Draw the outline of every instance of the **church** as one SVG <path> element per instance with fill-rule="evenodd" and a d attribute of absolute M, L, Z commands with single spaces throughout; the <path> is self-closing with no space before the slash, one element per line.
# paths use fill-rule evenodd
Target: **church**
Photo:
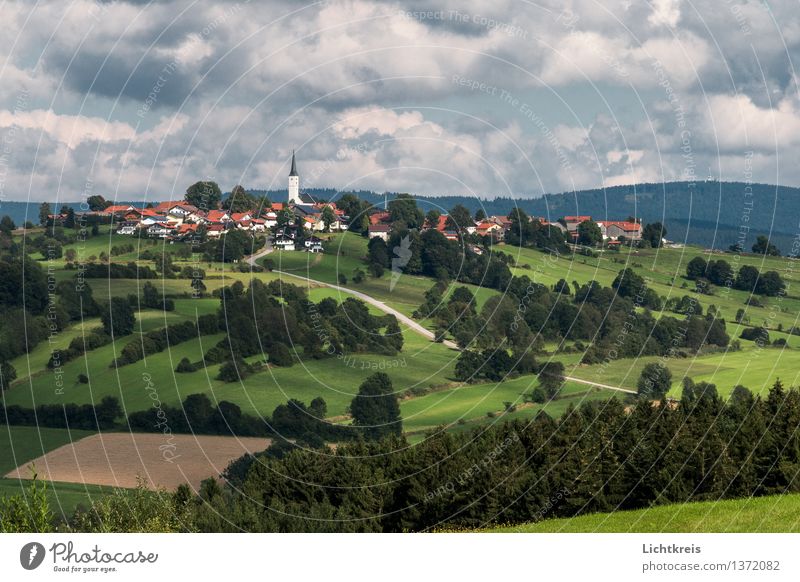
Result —
<path fill-rule="evenodd" d="M 289 205 L 298 206 L 309 205 L 313 205 L 318 202 L 314 197 L 308 194 L 300 192 L 300 178 L 297 169 L 294 149 L 292 153 L 291 168 L 288 183 L 288 197 L 287 201 Z"/>

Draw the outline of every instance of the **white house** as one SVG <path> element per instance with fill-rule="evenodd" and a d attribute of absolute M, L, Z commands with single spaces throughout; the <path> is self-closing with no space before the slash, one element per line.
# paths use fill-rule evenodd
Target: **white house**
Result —
<path fill-rule="evenodd" d="M 377 224 L 368 226 L 368 234 L 370 239 L 375 238 L 380 238 L 385 241 L 388 241 L 391 229 L 391 226 L 387 224 Z"/>
<path fill-rule="evenodd" d="M 121 235 L 134 235 L 138 227 L 138 223 L 131 221 L 126 221 L 119 224 L 117 229 L 116 234 Z"/>

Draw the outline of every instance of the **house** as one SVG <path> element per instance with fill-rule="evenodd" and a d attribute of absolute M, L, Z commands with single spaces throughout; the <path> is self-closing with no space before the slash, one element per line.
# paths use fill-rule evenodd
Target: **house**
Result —
<path fill-rule="evenodd" d="M 578 235 L 577 230 L 579 225 L 584 222 L 592 220 L 591 216 L 585 215 L 576 215 L 574 216 L 566 216 L 563 218 L 566 228 L 568 238 L 577 239 Z"/>
<path fill-rule="evenodd" d="M 172 206 L 166 211 L 166 215 L 173 221 L 181 223 L 186 221 L 197 222 L 203 220 L 203 213 L 196 207 L 189 204 L 183 203 Z M 160 211 L 156 207 L 156 211 Z"/>
<path fill-rule="evenodd" d="M 166 238 L 172 235 L 177 228 L 177 225 L 164 222 L 165 223 L 155 223 L 148 227 L 146 231 L 148 236 L 154 238 Z"/>
<path fill-rule="evenodd" d="M 240 213 L 234 213 L 230 214 L 230 218 L 235 222 L 244 222 L 244 221 L 248 222 L 254 217 L 248 212 L 244 212 Z"/>
<path fill-rule="evenodd" d="M 265 231 L 267 227 L 266 224 L 266 220 L 257 218 L 253 218 L 250 222 L 250 230 L 254 232 L 261 232 Z"/>
<path fill-rule="evenodd" d="M 454 230 L 445 230 L 442 234 L 444 235 L 447 240 L 457 240 L 459 239 L 459 235 L 458 231 Z"/>
<path fill-rule="evenodd" d="M 112 205 L 103 210 L 103 212 L 114 216 L 123 216 L 136 208 L 131 205 Z"/>
<path fill-rule="evenodd" d="M 497 238 L 501 238 L 504 232 L 503 227 L 496 222 L 489 220 L 485 220 L 477 224 L 475 232 L 478 236 L 492 236 Z"/>
<path fill-rule="evenodd" d="M 386 224 L 390 222 L 390 213 L 386 211 L 379 211 L 369 215 L 369 219 L 370 225 Z"/>
<path fill-rule="evenodd" d="M 613 240 L 618 240 L 622 237 L 623 239 L 636 241 L 641 240 L 641 236 L 642 226 L 640 222 L 622 221 L 598 221 L 597 223 L 600 228 L 604 240 L 608 239 Z"/>
<path fill-rule="evenodd" d="M 295 251 L 295 242 L 294 237 L 287 234 L 280 234 L 275 237 L 273 241 L 273 246 L 279 250 L 290 251 Z"/>
<path fill-rule="evenodd" d="M 208 226 L 206 233 L 207 237 L 214 238 L 218 238 L 222 236 L 225 232 L 225 226 L 221 224 L 212 224 Z"/>
<path fill-rule="evenodd" d="M 208 222 L 214 224 L 218 224 L 228 222 L 232 219 L 226 211 L 222 210 L 211 210 L 206 214 L 205 218 Z"/>
<path fill-rule="evenodd" d="M 277 222 L 278 214 L 273 210 L 268 210 L 264 215 L 264 224 L 266 228 L 272 228 L 277 226 Z"/>
<path fill-rule="evenodd" d="M 117 227 L 116 234 L 121 235 L 134 235 L 138 227 L 138 223 L 134 221 L 125 221 L 118 224 Z"/>
<path fill-rule="evenodd" d="M 323 244 L 317 244 L 310 246 L 307 250 L 312 253 L 324 253 L 324 249 L 322 245 Z"/>
<path fill-rule="evenodd" d="M 144 227 L 149 227 L 155 224 L 164 224 L 170 222 L 166 216 L 159 214 L 152 210 L 147 210 L 147 209 L 140 212 L 140 216 L 139 221 L 140 225 Z"/>
<path fill-rule="evenodd" d="M 391 226 L 387 224 L 371 224 L 368 228 L 368 233 L 369 239 L 376 238 L 380 238 L 385 241 L 388 241 L 391 229 Z"/>
<path fill-rule="evenodd" d="M 307 249 L 313 246 L 317 245 L 321 245 L 323 241 L 319 238 L 315 236 L 311 236 L 304 241 L 304 245 Z"/>

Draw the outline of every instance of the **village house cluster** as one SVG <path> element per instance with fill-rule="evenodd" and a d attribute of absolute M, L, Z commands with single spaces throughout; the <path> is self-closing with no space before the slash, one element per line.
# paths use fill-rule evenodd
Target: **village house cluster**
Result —
<path fill-rule="evenodd" d="M 579 236 L 578 229 L 579 225 L 584 222 L 594 222 L 598 225 L 604 242 L 609 245 L 620 245 L 624 241 L 635 243 L 642 240 L 642 225 L 641 220 L 611 221 L 594 221 L 591 216 L 566 216 L 557 221 L 551 222 L 539 217 L 530 217 L 530 221 L 537 221 L 546 226 L 552 226 L 562 231 L 565 235 L 568 242 L 576 242 Z M 475 234 L 482 237 L 489 236 L 496 241 L 502 241 L 507 233 L 512 227 L 512 221 L 506 216 L 493 215 L 466 226 L 462 230 L 468 234 Z M 370 224 L 368 231 L 370 238 L 380 238 L 387 242 L 391 232 L 391 220 L 389 211 L 375 212 L 369 216 Z M 450 221 L 448 215 L 440 215 L 435 225 L 425 221 L 424 229 L 434 228 L 440 232 L 449 240 L 458 240 L 459 234 Z"/>

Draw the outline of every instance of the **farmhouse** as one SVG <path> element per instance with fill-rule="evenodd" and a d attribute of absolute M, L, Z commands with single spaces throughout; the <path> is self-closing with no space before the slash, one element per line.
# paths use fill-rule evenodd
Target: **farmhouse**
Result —
<path fill-rule="evenodd" d="M 380 238 L 385 241 L 388 241 L 390 232 L 391 230 L 391 226 L 387 224 L 376 224 L 368 226 L 368 235 L 370 239 L 375 238 Z"/>

